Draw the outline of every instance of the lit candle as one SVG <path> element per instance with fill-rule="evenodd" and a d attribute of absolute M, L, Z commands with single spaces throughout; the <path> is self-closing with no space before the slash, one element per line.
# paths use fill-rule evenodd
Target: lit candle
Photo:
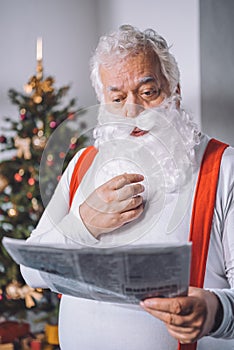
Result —
<path fill-rule="evenodd" d="M 37 40 L 37 61 L 43 60 L 42 59 L 42 39 L 40 36 Z"/>

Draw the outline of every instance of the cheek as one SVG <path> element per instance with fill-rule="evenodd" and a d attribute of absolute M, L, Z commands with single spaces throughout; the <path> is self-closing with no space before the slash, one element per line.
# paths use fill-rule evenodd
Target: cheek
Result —
<path fill-rule="evenodd" d="M 151 107 L 151 108 L 158 107 L 164 100 L 167 96 L 165 95 L 167 94 L 163 94 L 156 99 L 157 100 L 151 101 L 147 104 L 148 108 Z M 144 106 L 145 108 L 147 107 L 145 106 Z"/>
<path fill-rule="evenodd" d="M 104 98 L 104 101 L 103 99 L 102 105 L 105 105 L 105 110 L 110 113 L 118 116 L 122 116 L 123 112 L 122 114 L 122 107 L 119 105 L 115 105 L 117 104 L 111 103 L 112 102 Z"/>

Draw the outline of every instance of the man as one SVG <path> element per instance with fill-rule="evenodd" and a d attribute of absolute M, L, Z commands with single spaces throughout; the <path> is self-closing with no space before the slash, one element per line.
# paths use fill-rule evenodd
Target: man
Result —
<path fill-rule="evenodd" d="M 115 32 L 101 38 L 91 62 L 91 78 L 98 97 L 101 102 L 97 126 L 94 131 L 95 142 L 98 152 L 76 192 L 69 209 L 69 187 L 74 167 L 82 152 L 80 151 L 67 168 L 38 226 L 29 238 L 29 242 L 80 244 L 104 247 L 120 245 L 177 241 L 183 242 L 188 240 L 189 229 L 196 183 L 202 158 L 210 137 L 201 133 L 180 105 L 180 91 L 178 66 L 164 39 L 151 29 L 143 32 L 127 24 Z M 67 350 L 85 349 L 89 350 L 126 349 L 131 350 L 176 349 L 178 341 L 185 343 L 198 342 L 198 349 L 234 349 L 234 333 L 233 312 L 234 293 L 232 289 L 234 284 L 234 200 L 233 192 L 234 150 L 230 147 L 224 150 L 219 177 L 205 279 L 204 289 L 191 287 L 188 296 L 162 299 L 154 298 L 146 300 L 138 306 L 107 303 L 63 296 L 61 303 L 59 324 L 61 348 Z M 22 266 L 22 272 L 27 282 L 33 286 L 47 287 L 41 276 Z"/>

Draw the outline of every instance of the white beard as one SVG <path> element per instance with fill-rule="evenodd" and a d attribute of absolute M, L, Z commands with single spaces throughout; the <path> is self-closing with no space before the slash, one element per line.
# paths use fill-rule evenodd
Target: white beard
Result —
<path fill-rule="evenodd" d="M 139 173 L 144 175 L 145 192 L 143 193 L 144 203 L 144 211 L 140 217 L 107 234 L 103 234 L 100 238 L 99 244 L 103 247 L 110 247 L 128 244 L 148 243 L 169 240 L 176 240 L 176 236 L 172 235 L 184 216 L 191 197 L 193 176 L 193 172 L 200 164 L 196 164 L 195 151 L 195 146 L 200 143 L 199 132 L 195 124 L 191 122 L 188 115 L 182 110 L 178 110 L 173 99 L 168 99 L 157 108 L 153 108 L 145 111 L 135 118 L 123 118 L 108 112 L 105 105 L 100 106 L 97 126 L 94 130 L 95 145 L 99 151 L 89 172 L 82 182 L 80 189 L 84 199 L 88 197 L 96 188 L 115 176 L 125 173 Z M 149 132 L 142 136 L 137 137 L 129 135 L 135 127 Z M 164 221 L 166 226 L 161 226 L 157 230 L 156 225 L 160 220 L 160 226 Z M 160 219 L 164 214 L 166 208 L 166 218 Z"/>
<path fill-rule="evenodd" d="M 166 100 L 158 107 L 146 110 L 134 118 L 129 118 L 123 117 L 110 113 L 104 104 L 100 106 L 97 126 L 94 130 L 95 145 L 99 150 L 99 154 L 102 160 L 95 177 L 95 188 L 117 175 L 125 173 L 139 173 L 144 175 L 145 179 L 143 183 L 146 189 L 144 197 L 152 200 L 156 194 L 165 193 L 179 192 L 183 186 L 187 185 L 191 179 L 193 171 L 196 166 L 194 147 L 200 143 L 200 133 L 196 125 L 191 121 L 189 116 L 184 110 L 176 108 L 174 97 Z M 137 137 L 130 135 L 135 126 L 149 132 L 145 135 Z"/>

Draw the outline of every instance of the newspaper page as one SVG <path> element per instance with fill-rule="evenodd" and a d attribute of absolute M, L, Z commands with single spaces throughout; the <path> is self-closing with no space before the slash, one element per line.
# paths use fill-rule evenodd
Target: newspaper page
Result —
<path fill-rule="evenodd" d="M 43 244 L 37 245 L 30 244 L 23 240 L 12 239 L 4 237 L 3 244 L 10 255 L 16 262 L 31 268 L 39 270 L 42 277 L 52 291 L 77 297 L 112 302 L 138 304 L 140 300 L 150 297 L 170 297 L 187 294 L 189 282 L 191 243 L 166 245 L 162 244 L 116 247 L 118 248 L 98 248 L 57 245 L 52 246 Z"/>

